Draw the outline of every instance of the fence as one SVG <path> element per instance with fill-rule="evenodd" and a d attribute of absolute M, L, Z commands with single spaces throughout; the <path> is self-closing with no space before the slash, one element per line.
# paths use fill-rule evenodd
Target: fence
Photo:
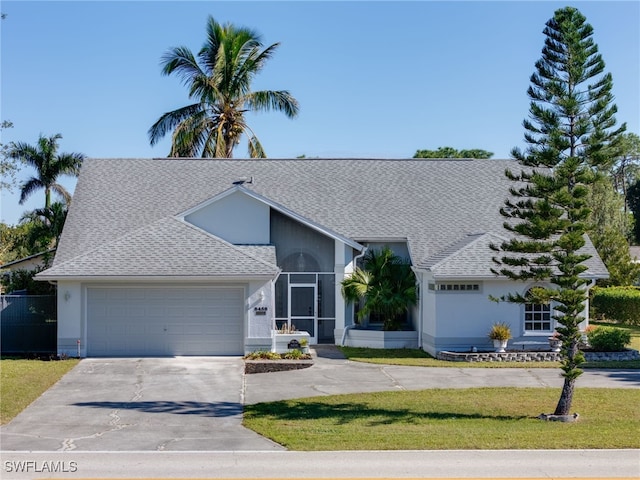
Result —
<path fill-rule="evenodd" d="M 23 354 L 36 353 L 55 353 L 57 349 L 57 296 L 27 296 L 1 295 L 0 300 L 0 350 L 2 354 L 17 353 Z"/>

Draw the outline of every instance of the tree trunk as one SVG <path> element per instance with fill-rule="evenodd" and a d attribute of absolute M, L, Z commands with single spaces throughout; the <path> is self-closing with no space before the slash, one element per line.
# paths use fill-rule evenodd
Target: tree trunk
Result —
<path fill-rule="evenodd" d="M 554 415 L 570 415 L 570 413 L 573 397 L 575 385 L 575 378 L 565 378 L 563 387 L 561 395 L 558 403 L 555 410 Z"/>

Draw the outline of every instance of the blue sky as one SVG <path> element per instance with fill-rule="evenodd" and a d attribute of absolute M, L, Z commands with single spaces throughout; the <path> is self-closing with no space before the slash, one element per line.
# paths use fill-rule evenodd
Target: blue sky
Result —
<path fill-rule="evenodd" d="M 2 142 L 21 141 L 34 144 L 40 134 L 61 134 L 60 151 L 85 153 L 88 157 L 163 157 L 169 152 L 168 139 L 151 148 L 146 132 L 162 113 L 188 104 L 187 93 L 178 78 L 160 75 L 159 57 L 170 47 L 184 45 L 196 53 L 204 41 L 206 17 L 211 15 L 220 22 L 248 26 L 261 32 L 264 44 L 282 43 L 255 82 L 254 89 L 287 89 L 300 101 L 300 115 L 294 121 L 277 112 L 252 115 L 248 121 L 262 142 L 269 157 L 351 157 L 408 158 L 418 149 L 444 147 L 487 149 L 497 158 L 508 158 L 512 146 L 523 147 L 521 123 L 528 113 L 527 86 L 544 43 L 543 27 L 555 10 L 569 4 L 580 9 L 594 29 L 594 38 L 613 77 L 619 122 L 627 122 L 629 132 L 640 133 L 640 2 L 471 1 L 393 1 L 320 2 L 302 1 L 179 1 L 2 1 L 0 9 L 8 16 L 1 24 L 1 119 L 13 121 L 14 128 L 3 131 Z M 44 192 L 37 192 L 23 205 L 18 205 L 16 192 L 12 196 L 3 191 L 0 220 L 15 225 L 24 211 L 43 206 Z M 234 153 L 237 158 L 247 156 L 244 142 Z M 23 168 L 19 182 L 31 176 L 30 168 Z M 72 190 L 75 181 L 66 179 L 62 183 Z"/>

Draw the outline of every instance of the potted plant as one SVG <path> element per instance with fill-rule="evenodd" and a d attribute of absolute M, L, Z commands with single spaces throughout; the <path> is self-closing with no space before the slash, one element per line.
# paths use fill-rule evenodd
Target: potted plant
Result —
<path fill-rule="evenodd" d="M 307 338 L 302 338 L 301 342 L 300 340 L 301 349 L 302 353 L 307 354 L 309 353 L 309 342 Z"/>
<path fill-rule="evenodd" d="M 489 332 L 488 337 L 493 340 L 494 347 L 496 352 L 501 353 L 505 352 L 508 340 L 512 338 L 511 333 L 510 326 L 506 323 L 502 322 L 498 322 L 493 324 Z"/>
<path fill-rule="evenodd" d="M 560 352 L 562 344 L 562 342 L 559 336 L 558 332 L 553 331 L 555 332 L 552 335 L 548 337 L 549 344 L 552 352 Z"/>

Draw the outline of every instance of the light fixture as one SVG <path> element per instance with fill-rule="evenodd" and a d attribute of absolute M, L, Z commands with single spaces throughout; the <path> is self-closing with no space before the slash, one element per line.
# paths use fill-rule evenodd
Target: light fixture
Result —
<path fill-rule="evenodd" d="M 296 262 L 297 270 L 298 271 L 304 271 L 306 266 L 306 262 L 304 256 L 302 252 L 300 252 Z"/>
<path fill-rule="evenodd" d="M 71 293 L 67 290 L 66 292 L 65 290 L 64 297 L 65 301 L 69 301 L 69 300 L 71 297 Z"/>

